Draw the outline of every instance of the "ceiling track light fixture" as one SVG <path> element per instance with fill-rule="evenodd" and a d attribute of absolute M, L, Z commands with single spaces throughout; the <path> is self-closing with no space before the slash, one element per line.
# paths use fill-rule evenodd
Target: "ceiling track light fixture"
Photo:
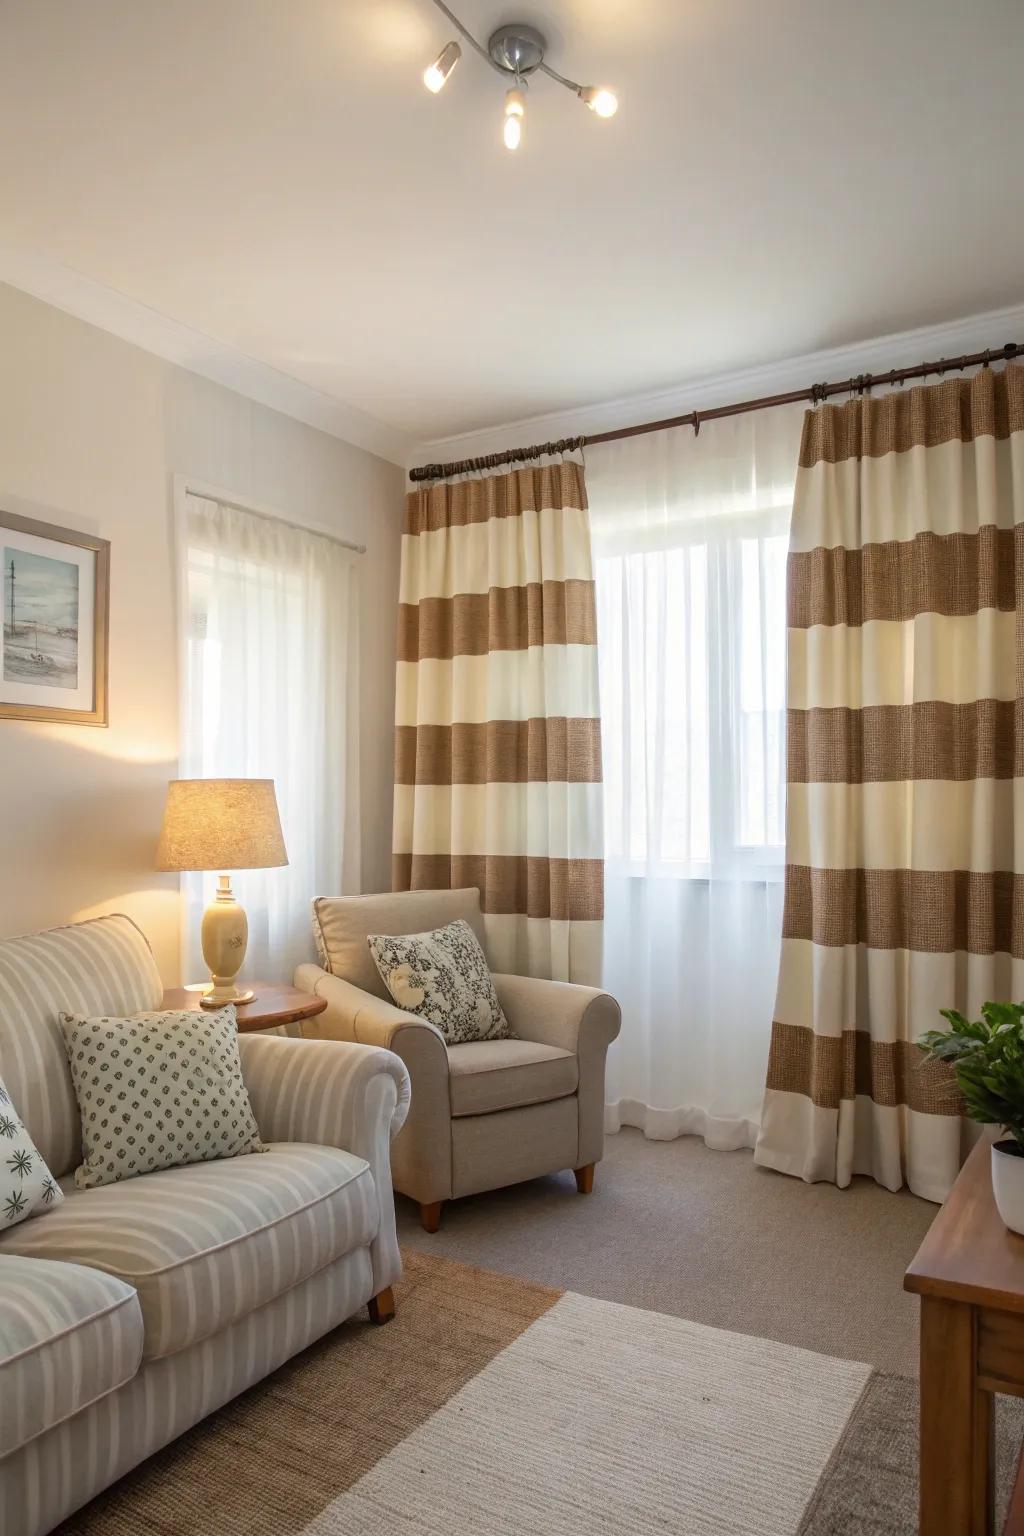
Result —
<path fill-rule="evenodd" d="M 513 80 L 505 95 L 503 136 L 506 147 L 512 151 L 519 146 L 525 113 L 528 78 L 538 70 L 569 90 L 600 118 L 609 118 L 617 112 L 618 104 L 615 94 L 606 87 L 584 86 L 561 75 L 544 62 L 546 39 L 537 29 L 525 24 L 508 24 L 497 29 L 488 40 L 486 47 L 478 42 L 443 0 L 433 0 L 434 5 L 450 20 L 461 36 L 486 63 L 507 80 Z M 450 40 L 433 63 L 423 73 L 424 84 L 436 95 L 446 83 L 462 53 L 459 42 Z"/>

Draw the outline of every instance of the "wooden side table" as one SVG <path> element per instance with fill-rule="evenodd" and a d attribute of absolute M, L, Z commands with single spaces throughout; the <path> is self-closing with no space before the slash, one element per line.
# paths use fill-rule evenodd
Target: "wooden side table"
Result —
<path fill-rule="evenodd" d="M 323 1012 L 327 1006 L 326 999 L 290 986 L 256 982 L 251 985 L 256 996 L 251 1002 L 236 1005 L 237 1028 L 240 1033 L 257 1031 L 282 1026 L 296 1025 Z M 201 992 L 184 988 L 172 988 L 164 992 L 161 1007 L 165 1010 L 201 1010 Z"/>
<path fill-rule="evenodd" d="M 920 1296 L 920 1536 L 991 1536 L 994 1520 L 993 1493 L 994 1392 L 1024 1397 L 1024 1237 L 1009 1232 L 996 1210 L 990 1175 L 991 1136 L 986 1135 L 974 1148 L 905 1275 L 904 1288 Z M 1005 1532 L 1019 1531 L 1020 1499 L 1016 1496 Z"/>

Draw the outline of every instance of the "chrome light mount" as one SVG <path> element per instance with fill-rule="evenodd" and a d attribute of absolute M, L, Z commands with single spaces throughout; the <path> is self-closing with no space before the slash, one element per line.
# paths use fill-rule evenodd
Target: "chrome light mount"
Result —
<path fill-rule="evenodd" d="M 490 36 L 487 46 L 491 60 L 501 70 L 517 78 L 529 76 L 542 65 L 547 45 L 544 36 L 536 29 L 526 24 L 512 23 L 499 28 Z"/>

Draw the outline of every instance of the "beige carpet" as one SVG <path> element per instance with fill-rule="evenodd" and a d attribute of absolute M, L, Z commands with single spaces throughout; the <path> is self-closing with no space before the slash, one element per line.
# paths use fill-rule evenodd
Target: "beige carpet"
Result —
<path fill-rule="evenodd" d="M 826 1184 L 810 1185 L 754 1166 L 751 1152 L 712 1152 L 694 1137 L 656 1143 L 629 1129 L 608 1138 L 593 1197 L 578 1197 L 571 1173 L 448 1204 L 437 1235 L 423 1234 L 410 1201 L 398 1200 L 402 1244 L 538 1282 L 795 1345 L 907 1375 L 917 1372 L 917 1301 L 902 1291 L 903 1274 L 939 1207 L 906 1193 L 893 1194 L 862 1178 L 843 1191 Z"/>
<path fill-rule="evenodd" d="M 839 1359 L 409 1253 L 395 1321 L 380 1329 L 355 1319 L 156 1456 L 61 1527 L 62 1536 L 444 1536 L 761 1536 L 913 1536 L 916 1499 L 915 1391 L 912 1383 Z M 1005 1494 L 1023 1422 L 1019 1410 L 1004 1428 L 1001 1483 Z"/>

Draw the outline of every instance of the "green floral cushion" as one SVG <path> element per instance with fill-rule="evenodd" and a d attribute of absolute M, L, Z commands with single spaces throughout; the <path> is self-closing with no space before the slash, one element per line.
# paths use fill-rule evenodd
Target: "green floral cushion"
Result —
<path fill-rule="evenodd" d="M 409 935 L 369 935 L 369 949 L 384 983 L 397 1006 L 436 1025 L 450 1046 L 473 1041 L 510 1038 L 514 1036 L 500 1005 L 483 950 L 470 924 L 461 919 L 433 931 Z"/>
<path fill-rule="evenodd" d="M 91 1017 L 62 1013 L 60 1018 L 82 1121 L 83 1162 L 74 1175 L 79 1188 L 98 1187 L 159 1169 L 265 1151 L 241 1073 L 234 1005 L 214 1011 L 143 1012 L 126 1018 Z"/>

